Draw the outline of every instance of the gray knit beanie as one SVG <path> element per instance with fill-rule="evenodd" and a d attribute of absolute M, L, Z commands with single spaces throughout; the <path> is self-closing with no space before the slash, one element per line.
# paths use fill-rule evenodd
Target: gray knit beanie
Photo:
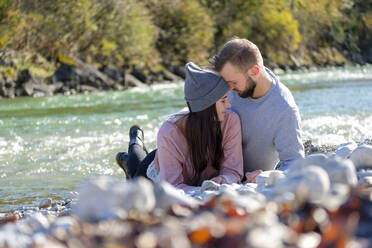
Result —
<path fill-rule="evenodd" d="M 221 76 L 211 71 L 204 70 L 200 68 L 192 62 L 188 62 L 185 67 L 186 73 L 186 77 L 185 81 L 184 90 L 185 99 L 187 102 L 191 112 L 199 112 L 209 107 L 215 103 L 229 90 L 229 86 Z"/>

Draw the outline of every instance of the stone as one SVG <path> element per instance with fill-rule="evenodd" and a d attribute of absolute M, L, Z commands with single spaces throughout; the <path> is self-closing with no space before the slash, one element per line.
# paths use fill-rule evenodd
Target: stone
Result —
<path fill-rule="evenodd" d="M 202 183 L 200 191 L 203 192 L 208 190 L 209 191 L 218 191 L 220 187 L 220 184 L 217 183 L 211 180 L 206 180 Z"/>
<path fill-rule="evenodd" d="M 132 74 L 128 73 L 126 73 L 125 76 L 125 82 L 126 86 L 131 86 L 142 87 L 146 87 L 146 84 L 143 83 L 134 76 Z"/>
<path fill-rule="evenodd" d="M 258 187 L 262 187 L 266 186 L 267 182 L 269 179 L 271 173 L 276 173 L 275 170 L 267 170 L 269 171 L 264 171 L 260 173 L 260 174 L 256 176 L 256 180 Z"/>
<path fill-rule="evenodd" d="M 301 169 L 304 167 L 311 165 L 321 165 L 325 163 L 327 161 L 328 157 L 328 156 L 322 153 L 315 153 L 304 157 L 306 158 L 296 160 L 289 164 L 288 169 L 288 170 L 292 170 Z"/>
<path fill-rule="evenodd" d="M 34 214 L 28 217 L 23 220 L 25 224 L 29 226 L 34 232 L 42 232 L 49 228 L 50 224 L 46 216 L 38 212 L 39 213 L 34 213 Z"/>
<path fill-rule="evenodd" d="M 357 184 L 357 176 L 354 165 L 351 160 L 347 159 L 343 159 L 338 157 L 333 157 L 335 158 L 328 159 L 326 163 L 322 165 L 320 165 L 327 173 L 330 179 L 331 184 L 339 183 L 344 184 L 352 185 L 353 186 Z"/>
<path fill-rule="evenodd" d="M 330 181 L 327 172 L 323 169 L 317 166 L 310 166 L 312 165 L 300 169 L 289 171 L 285 178 L 278 178 L 274 188 L 276 195 L 283 194 L 287 192 L 291 192 L 295 194 L 300 190 L 305 192 L 304 198 L 308 199 L 311 202 L 316 202 L 321 201 L 330 188 Z"/>
<path fill-rule="evenodd" d="M 96 179 L 88 181 L 87 183 L 80 187 L 77 204 L 72 206 L 72 211 L 81 219 L 87 221 L 95 221 L 123 217 L 128 211 L 135 210 L 142 212 L 150 212 L 155 206 L 155 200 L 152 183 L 148 180 L 143 178 L 138 178 L 134 180 L 124 181 L 107 177 L 100 177 Z"/>
<path fill-rule="evenodd" d="M 366 176 L 368 177 L 363 177 L 358 180 L 358 184 L 372 185 L 372 176 Z"/>
<path fill-rule="evenodd" d="M 372 167 L 372 146 L 370 145 L 362 145 L 358 147 L 351 153 L 350 158 L 350 160 L 352 160 L 354 164 L 356 169 L 362 168 L 365 167 Z"/>
<path fill-rule="evenodd" d="M 41 209 L 51 207 L 52 205 L 52 200 L 49 198 L 45 199 L 43 199 L 39 204 L 39 208 Z"/>
<path fill-rule="evenodd" d="M 155 184 L 154 188 L 154 192 L 156 199 L 156 208 L 159 208 L 167 210 L 168 209 L 174 204 L 179 204 L 191 207 L 196 207 L 199 203 L 197 200 L 188 195 L 182 190 L 178 189 L 174 187 L 170 184 L 167 182 L 163 181 L 158 184 Z"/>
<path fill-rule="evenodd" d="M 354 150 L 359 146 L 354 142 L 353 141 L 341 145 L 335 150 L 335 154 L 340 157 L 343 158 L 348 158 L 353 151 Z"/>
<path fill-rule="evenodd" d="M 267 186 L 274 186 L 277 179 L 280 178 L 284 178 L 285 176 L 283 171 L 275 170 L 270 173 L 268 178 L 266 182 Z"/>

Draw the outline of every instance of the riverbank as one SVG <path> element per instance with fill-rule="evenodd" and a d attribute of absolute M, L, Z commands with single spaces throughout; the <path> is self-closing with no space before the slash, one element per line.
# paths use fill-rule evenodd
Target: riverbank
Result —
<path fill-rule="evenodd" d="M 32 215 L 30 208 L 21 208 L 14 213 L 0 216 L 0 247 L 120 247 L 124 245 L 130 247 L 231 247 L 232 243 L 236 247 L 348 247 L 352 246 L 366 248 L 371 246 L 372 215 L 370 210 L 372 206 L 372 146 L 360 146 L 354 147 L 349 144 L 336 147 L 337 158 L 328 153 L 313 154 L 298 162 L 283 173 L 279 171 L 267 171 L 259 176 L 256 183 L 221 185 L 208 181 L 204 182 L 200 189 L 186 194 L 165 183 L 154 185 L 145 180 L 124 181 L 106 177 L 91 180 L 80 187 L 77 193 L 61 202 L 55 203 L 47 199 L 42 201 Z"/>
<path fill-rule="evenodd" d="M 93 65 L 77 59 L 74 60 L 62 57 L 55 63 L 51 64 L 44 60 L 27 67 L 17 65 L 18 59 L 14 59 L 18 56 L 15 51 L 7 50 L 2 50 L 0 53 L 0 97 L 13 98 L 15 97 L 28 96 L 36 97 L 41 96 L 50 96 L 58 94 L 70 95 L 78 93 L 82 93 L 113 90 L 124 90 L 133 87 L 141 87 L 161 82 L 167 82 L 182 81 L 185 77 L 184 67 L 180 65 L 167 68 L 160 66 L 160 69 L 154 70 L 150 68 L 129 67 L 123 66 L 119 68 L 105 65 Z M 277 74 L 281 74 L 293 71 L 314 71 L 321 68 L 343 67 L 347 65 L 366 65 L 366 62 L 358 56 L 351 60 L 341 59 L 327 55 L 318 55 L 322 58 L 319 61 L 308 64 L 295 63 L 288 65 L 268 62 L 265 64 Z M 46 67 L 47 63 L 49 72 L 37 73 L 33 72 L 39 70 L 34 66 Z"/>

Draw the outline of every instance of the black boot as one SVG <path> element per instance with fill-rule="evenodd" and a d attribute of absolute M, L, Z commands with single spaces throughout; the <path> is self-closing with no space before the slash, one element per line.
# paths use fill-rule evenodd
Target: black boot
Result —
<path fill-rule="evenodd" d="M 116 161 L 120 168 L 122 168 L 125 174 L 128 179 L 133 177 L 135 174 L 138 168 L 137 167 L 142 158 L 137 158 L 138 154 L 134 153 L 137 155 L 131 154 L 131 159 L 129 159 L 129 154 L 126 152 L 119 152 L 116 156 Z M 144 135 L 143 131 L 139 126 L 135 125 L 134 125 L 130 128 L 129 133 L 129 140 L 130 138 L 128 152 L 130 153 L 133 148 L 134 148 L 133 145 L 137 145 L 141 147 L 140 151 L 141 150 L 143 149 L 146 154 L 148 153 L 144 145 Z M 132 161 L 130 163 L 132 167 L 130 169 L 128 164 L 128 160 Z"/>
<path fill-rule="evenodd" d="M 116 156 L 116 161 L 120 168 L 122 168 L 124 172 L 127 179 L 129 179 L 130 178 L 128 165 L 127 164 L 128 158 L 129 156 L 127 152 L 119 152 Z"/>
<path fill-rule="evenodd" d="M 142 129 L 137 125 L 133 125 L 130 129 L 129 131 L 129 135 L 130 139 L 129 146 L 130 146 L 134 144 L 141 145 L 139 146 L 143 147 L 147 154 L 147 149 L 145 148 L 144 141 L 144 133 Z"/>

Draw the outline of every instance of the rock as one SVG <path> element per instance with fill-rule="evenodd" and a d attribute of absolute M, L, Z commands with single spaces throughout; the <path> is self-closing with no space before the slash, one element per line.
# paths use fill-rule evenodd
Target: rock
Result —
<path fill-rule="evenodd" d="M 24 69 L 24 70 L 19 71 L 17 77 L 16 84 L 20 86 L 21 85 L 27 82 L 32 81 L 33 78 L 32 78 L 31 74 L 28 69 Z"/>
<path fill-rule="evenodd" d="M 335 152 L 337 156 L 341 157 L 342 158 L 348 158 L 353 151 L 354 150 L 359 146 L 354 142 L 349 142 L 344 144 L 343 144 L 338 147 Z"/>
<path fill-rule="evenodd" d="M 370 145 L 362 145 L 358 147 L 351 153 L 350 158 L 350 160 L 352 160 L 354 164 L 356 169 L 359 169 L 365 167 L 372 167 L 372 146 Z"/>
<path fill-rule="evenodd" d="M 186 206 L 192 207 L 196 207 L 199 203 L 199 202 L 190 196 L 184 193 L 184 191 L 176 188 L 164 181 L 160 182 L 162 183 L 156 184 L 154 186 L 154 192 L 156 200 L 156 207 L 159 208 L 167 210 L 168 209 L 174 204 L 180 204 Z"/>
<path fill-rule="evenodd" d="M 146 87 L 144 86 L 147 86 L 135 77 L 132 75 L 128 73 L 125 74 L 126 86 Z"/>
<path fill-rule="evenodd" d="M 52 205 L 52 200 L 49 198 L 45 199 L 43 199 L 39 204 L 39 208 L 41 209 L 51 207 Z"/>
<path fill-rule="evenodd" d="M 138 68 L 134 68 L 131 72 L 132 75 L 143 83 L 145 84 L 149 83 L 148 81 L 148 77 L 144 72 L 143 70 Z"/>
<path fill-rule="evenodd" d="M 183 80 L 182 77 L 179 76 L 167 70 L 163 70 L 162 73 L 165 80 L 172 81 L 179 81 Z"/>
<path fill-rule="evenodd" d="M 200 191 L 202 192 L 207 191 L 218 191 L 220 189 L 220 185 L 217 183 L 213 181 L 210 180 L 206 180 L 202 183 Z"/>
<path fill-rule="evenodd" d="M 52 83 L 61 82 L 65 83 L 74 81 L 75 82 L 79 81 L 79 76 L 76 72 L 75 70 L 75 66 L 73 66 L 62 63 L 57 69 L 54 73 L 52 77 Z"/>
<path fill-rule="evenodd" d="M 319 204 L 322 206 L 331 211 L 333 211 L 337 210 L 340 206 L 346 202 L 349 197 L 350 193 L 350 188 L 348 185 L 344 184 L 333 184 L 330 190 L 323 199 L 323 201 Z"/>
<path fill-rule="evenodd" d="M 185 71 L 184 67 L 177 66 L 173 66 L 171 69 L 171 72 L 176 75 L 184 79 L 185 79 L 186 75 L 186 71 Z"/>
<path fill-rule="evenodd" d="M 330 181 L 327 172 L 323 169 L 317 166 L 311 166 L 311 165 L 301 169 L 290 171 L 288 171 L 286 178 L 277 178 L 274 189 L 277 196 L 278 195 L 283 194 L 287 192 L 291 192 L 295 194 L 300 190 L 305 194 L 303 197 L 307 199 L 311 202 L 321 201 L 330 188 Z"/>
<path fill-rule="evenodd" d="M 118 83 L 122 86 L 125 87 L 125 71 L 124 69 L 120 69 L 116 68 L 116 69 L 108 67 L 109 66 L 105 66 L 99 69 L 99 70 L 113 80 Z"/>
<path fill-rule="evenodd" d="M 267 170 L 269 171 L 264 171 L 260 173 L 260 174 L 256 176 L 256 181 L 259 188 L 264 187 L 265 187 L 271 173 L 273 173 L 274 170 Z"/>
<path fill-rule="evenodd" d="M 289 170 L 294 170 L 301 169 L 304 167 L 311 165 L 320 165 L 325 164 L 328 158 L 329 157 L 324 154 L 320 153 L 317 153 L 306 156 L 305 158 L 296 160 L 289 164 L 288 169 Z"/>
<path fill-rule="evenodd" d="M 72 211 L 81 219 L 87 221 L 96 221 L 100 220 L 125 217 L 128 211 L 135 210 L 142 212 L 146 212 L 150 211 L 154 208 L 156 203 L 153 191 L 153 184 L 146 179 L 140 178 L 135 180 L 131 180 L 127 182 L 121 181 L 107 177 L 101 177 L 90 181 L 79 188 L 79 194 L 76 206 L 73 206 Z"/>
<path fill-rule="evenodd" d="M 49 228 L 50 224 L 47 218 L 43 214 L 39 213 L 36 213 L 31 216 L 28 217 L 22 221 L 32 229 L 34 233 L 37 232 L 42 232 Z"/>
<path fill-rule="evenodd" d="M 330 179 L 331 184 L 335 184 L 336 183 L 352 185 L 353 186 L 357 184 L 357 176 L 354 165 L 351 160 L 347 159 L 342 159 L 338 157 L 333 158 L 329 159 L 324 164 L 320 165 L 327 173 Z"/>
<path fill-rule="evenodd" d="M 80 92 L 94 92 L 98 90 L 98 89 L 92 86 L 88 85 L 87 85 L 81 84 L 83 85 L 79 85 L 78 90 Z"/>
<path fill-rule="evenodd" d="M 274 186 L 277 179 L 282 178 L 286 177 L 285 176 L 283 171 L 276 170 L 272 171 L 269 175 L 269 178 L 267 179 L 266 184 L 268 186 Z"/>
<path fill-rule="evenodd" d="M 62 229 L 63 230 L 67 233 L 70 233 L 72 229 L 73 228 L 78 226 L 79 225 L 78 221 L 74 218 L 70 216 L 62 216 L 64 217 L 57 218 L 55 222 L 52 223 L 49 232 L 53 232 L 58 229 Z"/>
<path fill-rule="evenodd" d="M 366 176 L 368 177 L 363 177 L 358 180 L 358 184 L 372 185 L 372 176 Z"/>

